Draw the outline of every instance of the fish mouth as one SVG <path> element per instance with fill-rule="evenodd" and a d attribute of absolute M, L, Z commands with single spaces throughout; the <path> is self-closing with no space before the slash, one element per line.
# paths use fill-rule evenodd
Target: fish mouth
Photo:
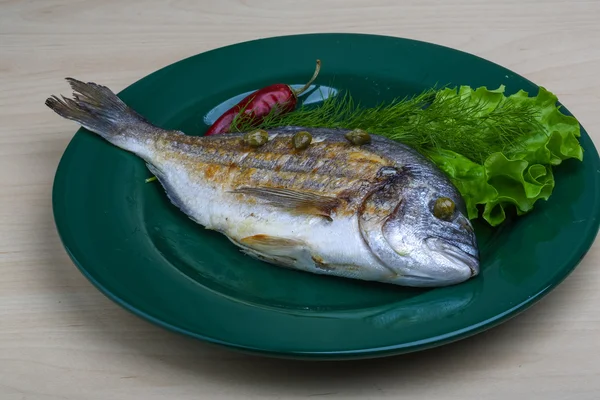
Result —
<path fill-rule="evenodd" d="M 470 278 L 478 275 L 480 270 L 479 265 L 479 260 L 477 256 L 477 250 L 474 248 L 472 253 L 467 252 L 448 241 L 447 240 L 435 237 L 431 237 L 426 240 L 427 246 L 433 251 L 443 256 L 453 263 L 459 266 L 466 266 L 470 272 Z"/>

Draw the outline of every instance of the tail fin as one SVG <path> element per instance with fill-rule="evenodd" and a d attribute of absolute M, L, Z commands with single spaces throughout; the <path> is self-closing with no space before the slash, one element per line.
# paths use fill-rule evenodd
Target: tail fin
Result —
<path fill-rule="evenodd" d="M 63 97 L 52 96 L 46 100 L 45 104 L 59 115 L 65 118 L 75 121 L 87 129 L 101 136 L 113 144 L 128 150 L 134 150 L 131 142 L 137 142 L 164 130 L 151 124 L 140 115 L 130 108 L 108 88 L 94 83 L 85 83 L 72 78 L 66 78 L 74 92 L 73 99 Z"/>

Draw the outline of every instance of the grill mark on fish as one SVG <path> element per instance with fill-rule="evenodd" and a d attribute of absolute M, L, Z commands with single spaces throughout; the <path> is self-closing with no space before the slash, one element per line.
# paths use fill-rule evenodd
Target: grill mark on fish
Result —
<path fill-rule="evenodd" d="M 245 187 L 285 188 L 312 193 L 340 196 L 347 200 L 343 209 L 336 210 L 338 214 L 347 214 L 355 211 L 358 204 L 368 188 L 385 178 L 380 171 L 392 168 L 393 162 L 363 148 L 352 147 L 346 143 L 325 138 L 303 152 L 292 151 L 291 142 L 291 134 L 282 134 L 272 139 L 265 145 L 257 149 L 251 149 L 240 140 L 225 139 L 202 141 L 202 147 L 193 145 L 201 139 L 194 137 L 174 135 L 157 142 L 157 146 L 163 150 L 166 158 L 184 165 L 214 185 L 229 189 Z M 356 201 L 347 201 L 353 197 Z"/>
<path fill-rule="evenodd" d="M 165 157 L 195 172 L 194 176 L 202 177 L 214 187 L 230 191 L 243 187 L 286 188 L 302 192 L 325 195 L 336 196 L 343 200 L 333 211 L 337 217 L 349 216 L 358 211 L 365 197 L 376 188 L 393 176 L 404 175 L 403 183 L 408 185 L 409 170 L 387 158 L 374 153 L 362 147 L 350 146 L 348 142 L 334 137 L 325 137 L 304 151 L 295 151 L 291 145 L 291 134 L 274 134 L 269 142 L 260 148 L 254 149 L 244 144 L 242 140 L 224 136 L 216 139 L 212 137 L 205 142 L 203 138 L 175 135 L 159 141 L 158 146 Z M 371 215 L 378 215 L 388 213 L 391 205 L 379 202 L 375 204 L 370 204 L 366 212 Z M 255 204 L 257 199 L 237 196 L 238 200 Z M 202 142 L 202 146 L 195 146 L 195 142 Z M 182 152 L 192 147 L 195 151 Z"/>
<path fill-rule="evenodd" d="M 371 176 L 383 166 L 393 166 L 393 161 L 379 156 L 363 148 L 356 148 L 340 142 L 326 139 L 301 152 L 294 152 L 291 146 L 291 135 L 280 135 L 259 149 L 252 149 L 237 140 L 218 140 L 202 141 L 200 146 L 200 138 L 181 135 L 170 135 L 157 142 L 157 149 L 168 151 L 164 156 L 185 162 L 210 163 L 223 165 L 234 163 L 241 168 L 254 168 L 267 170 L 271 172 L 277 168 L 285 172 L 301 172 L 352 178 Z"/>

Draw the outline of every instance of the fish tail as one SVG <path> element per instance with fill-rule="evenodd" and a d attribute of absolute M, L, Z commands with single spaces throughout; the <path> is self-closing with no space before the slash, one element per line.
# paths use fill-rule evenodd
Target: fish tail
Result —
<path fill-rule="evenodd" d="M 150 137 L 164 131 L 164 130 L 153 125 L 123 102 L 116 94 L 106 87 L 91 82 L 85 83 L 72 78 L 66 78 L 74 92 L 73 99 L 63 97 L 51 96 L 44 103 L 61 117 L 75 121 L 87 129 L 99 135 L 108 141 L 122 148 L 133 151 L 139 148 L 139 144 Z"/>

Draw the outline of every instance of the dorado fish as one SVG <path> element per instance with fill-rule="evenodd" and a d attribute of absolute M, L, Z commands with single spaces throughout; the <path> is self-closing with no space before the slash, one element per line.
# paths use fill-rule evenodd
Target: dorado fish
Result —
<path fill-rule="evenodd" d="M 116 146 L 142 158 L 161 184 L 171 202 L 196 223 L 221 233 L 248 255 L 275 265 L 318 274 L 417 287 L 447 286 L 465 281 L 479 273 L 479 258 L 474 230 L 466 215 L 464 202 L 457 190 L 438 168 L 412 148 L 376 135 L 370 135 L 365 144 L 359 145 L 348 140 L 348 130 L 287 127 L 262 132 L 265 141 L 259 146 L 242 133 L 197 137 L 155 126 L 128 106 L 107 87 L 67 78 L 74 92 L 73 98 L 51 96 L 45 104 L 62 117 L 72 120 Z M 300 130 L 313 136 L 310 144 L 301 150 L 292 146 L 292 139 Z"/>

